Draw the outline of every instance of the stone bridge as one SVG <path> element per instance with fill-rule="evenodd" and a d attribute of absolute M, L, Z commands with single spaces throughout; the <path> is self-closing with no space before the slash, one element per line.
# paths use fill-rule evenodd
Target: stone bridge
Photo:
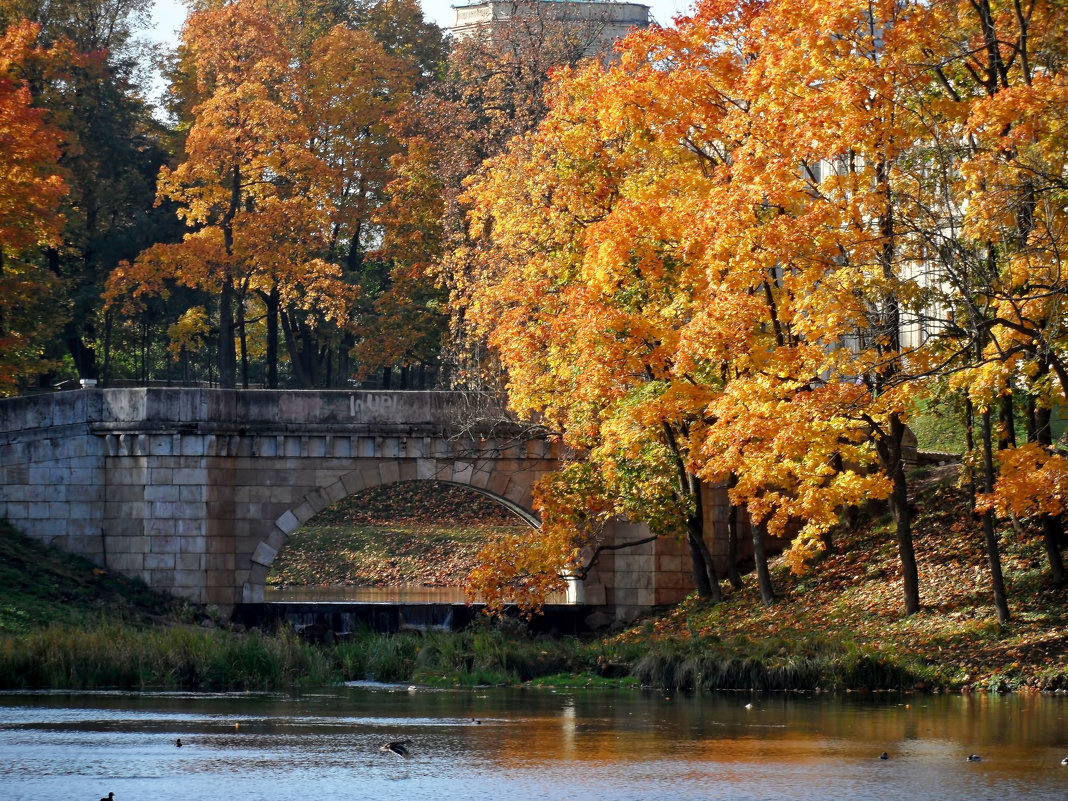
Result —
<path fill-rule="evenodd" d="M 268 569 L 291 533 L 335 502 L 370 488 L 400 481 L 431 480 L 463 485 L 493 498 L 534 527 L 540 524 L 530 502 L 535 480 L 559 465 L 559 444 L 482 423 L 490 410 L 482 396 L 452 392 L 298 391 L 141 388 L 137 389 L 86 389 L 0 400 L 0 515 L 30 536 L 84 556 L 104 568 L 144 580 L 148 585 L 229 612 L 235 604 L 262 602 Z M 641 546 L 606 552 L 588 577 L 573 587 L 574 600 L 604 605 L 623 618 L 681 599 L 693 585 L 682 544 L 662 539 Z M 619 520 L 610 534 L 618 543 L 642 538 L 642 528 Z"/>

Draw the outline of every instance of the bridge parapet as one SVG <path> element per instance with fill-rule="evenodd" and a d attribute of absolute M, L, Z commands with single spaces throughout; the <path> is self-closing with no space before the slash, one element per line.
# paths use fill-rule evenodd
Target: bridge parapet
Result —
<path fill-rule="evenodd" d="M 432 391 L 383 391 L 227 390 L 196 388 L 133 388 L 80 390 L 0 399 L 0 437 L 22 436 L 21 432 L 44 430 L 51 432 L 66 425 L 91 424 L 98 430 L 194 430 L 229 429 L 236 431 L 291 431 L 396 430 L 451 436 L 466 432 L 477 435 L 518 433 L 519 429 L 509 425 L 494 397 L 483 393 Z"/>

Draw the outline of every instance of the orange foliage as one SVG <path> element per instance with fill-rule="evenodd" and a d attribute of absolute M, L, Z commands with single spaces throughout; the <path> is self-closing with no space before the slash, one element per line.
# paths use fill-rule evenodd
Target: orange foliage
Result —
<path fill-rule="evenodd" d="M 16 392 L 20 375 L 40 371 L 43 347 L 61 318 L 52 299 L 57 280 L 39 261 L 42 248 L 59 245 L 63 222 L 58 206 L 67 189 L 58 168 L 60 133 L 45 122 L 43 111 L 35 107 L 25 76 L 31 64 L 43 64 L 47 69 L 61 58 L 57 47 L 47 51 L 35 45 L 40 26 L 24 22 L 0 32 L 0 193 L 0 371 L 0 396 Z"/>

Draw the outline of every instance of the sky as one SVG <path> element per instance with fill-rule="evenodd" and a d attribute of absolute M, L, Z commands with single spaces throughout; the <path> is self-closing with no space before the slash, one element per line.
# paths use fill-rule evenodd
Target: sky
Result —
<path fill-rule="evenodd" d="M 178 0 L 156 0 L 154 15 L 154 39 L 172 46 L 177 42 L 177 36 L 185 17 L 186 7 Z M 645 0 L 644 4 L 649 5 L 651 16 L 663 26 L 669 25 L 673 17 L 689 10 L 692 4 L 690 0 Z M 422 0 L 424 15 L 431 21 L 442 27 L 449 27 L 454 20 L 453 4 L 455 0 Z M 464 5 L 468 3 L 460 1 L 455 5 Z"/>

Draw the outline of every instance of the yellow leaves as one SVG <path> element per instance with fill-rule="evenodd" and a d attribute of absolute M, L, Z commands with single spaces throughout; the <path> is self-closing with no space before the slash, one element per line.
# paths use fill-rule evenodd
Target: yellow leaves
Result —
<path fill-rule="evenodd" d="M 166 294 L 177 284 L 214 294 L 234 288 L 236 301 L 248 308 L 257 295 L 275 294 L 287 310 L 302 310 L 301 323 L 309 332 L 326 325 L 351 329 L 359 288 L 345 278 L 340 263 L 345 251 L 365 248 L 371 213 L 387 179 L 388 160 L 398 149 L 385 120 L 410 91 L 415 77 L 410 66 L 388 55 L 370 34 L 339 26 L 307 40 L 282 35 L 286 8 L 270 8 L 259 0 L 240 1 L 202 8 L 191 15 L 183 32 L 183 58 L 198 84 L 182 163 L 160 170 L 158 199 L 173 201 L 190 230 L 180 244 L 150 247 L 132 264 L 123 265 L 109 281 L 109 302 L 135 303 L 143 294 Z M 172 330 L 172 348 L 177 349 L 199 340 L 202 322 L 199 311 L 192 310 Z"/>
<path fill-rule="evenodd" d="M 1068 499 L 1068 457 L 1060 453 L 1055 453 L 1037 443 L 1027 443 L 1017 447 L 999 450 L 997 454 L 999 472 L 993 493 L 976 496 L 976 511 L 981 512 L 992 510 L 1003 516 L 1027 517 L 1040 514 L 1060 515 L 1065 512 Z"/>
<path fill-rule="evenodd" d="M 184 349 L 194 353 L 203 342 L 211 330 L 211 324 L 206 310 L 202 307 L 194 307 L 183 312 L 176 323 L 169 327 L 168 334 L 170 342 L 169 349 L 176 360 Z"/>

